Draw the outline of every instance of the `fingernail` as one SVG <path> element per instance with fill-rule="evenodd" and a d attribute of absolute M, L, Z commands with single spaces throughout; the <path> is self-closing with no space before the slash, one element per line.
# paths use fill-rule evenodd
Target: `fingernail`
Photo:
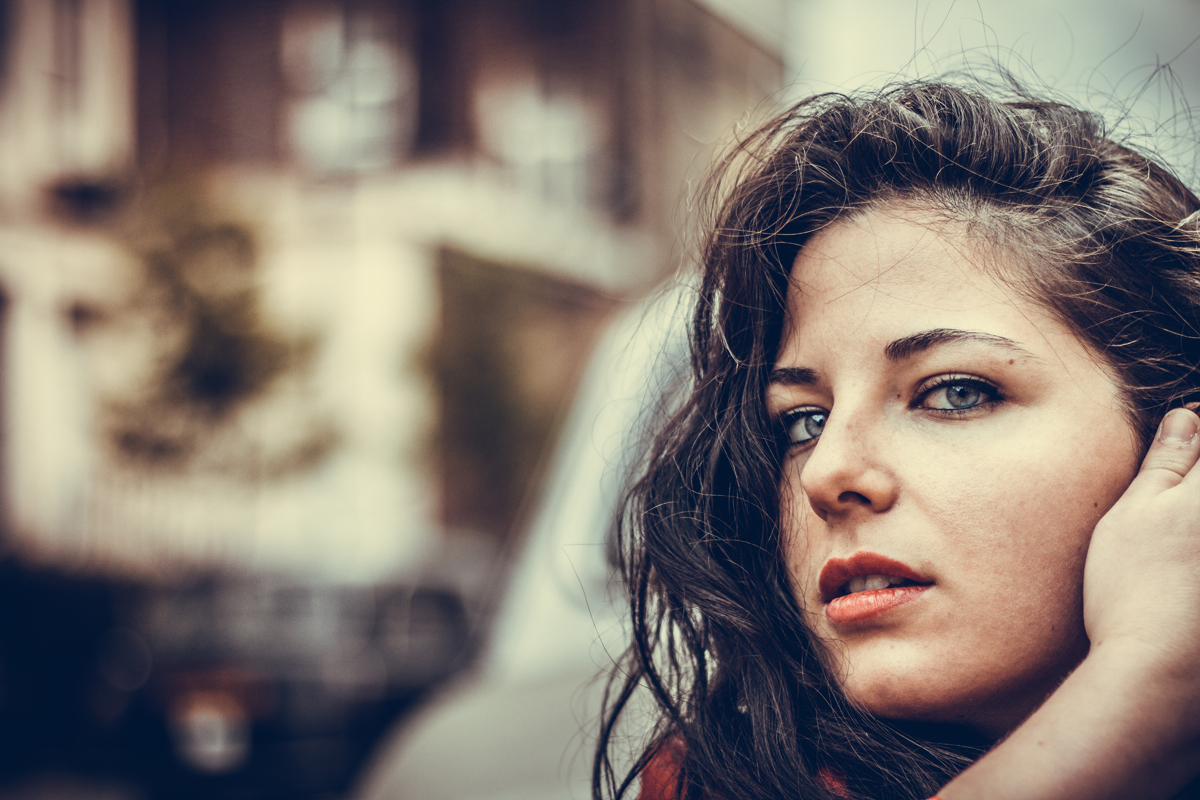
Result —
<path fill-rule="evenodd" d="M 1160 429 L 1159 438 L 1163 443 L 1178 446 L 1191 444 L 1197 433 L 1197 415 L 1183 409 L 1174 409 L 1168 413 L 1164 419 Z"/>

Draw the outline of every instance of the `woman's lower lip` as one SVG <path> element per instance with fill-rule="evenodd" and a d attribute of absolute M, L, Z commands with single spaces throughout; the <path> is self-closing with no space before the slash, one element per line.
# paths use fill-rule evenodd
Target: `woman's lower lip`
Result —
<path fill-rule="evenodd" d="M 858 592 L 835 598 L 828 603 L 825 610 L 825 615 L 832 623 L 841 624 L 855 622 L 878 615 L 916 599 L 931 586 L 927 585 L 914 585 Z"/>

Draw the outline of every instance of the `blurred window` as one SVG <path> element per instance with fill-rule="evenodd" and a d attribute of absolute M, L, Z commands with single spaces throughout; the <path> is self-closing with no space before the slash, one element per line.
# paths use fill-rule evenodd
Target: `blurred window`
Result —
<path fill-rule="evenodd" d="M 442 403 L 436 450 L 442 461 L 442 520 L 448 530 L 502 540 L 517 526 L 524 503 L 535 486 L 600 329 L 617 304 L 594 290 L 547 275 L 489 262 L 453 250 L 442 253 L 439 275 L 442 299 L 442 318 L 430 365 Z"/>
<path fill-rule="evenodd" d="M 281 58 L 290 93 L 284 129 L 290 149 L 303 166 L 318 172 L 341 172 L 390 168 L 410 149 L 414 125 L 416 93 L 415 69 L 409 50 L 400 48 L 396 30 L 397 19 L 387 19 L 383 14 L 351 10 L 340 3 L 298 4 L 290 8 L 283 20 Z"/>
<path fill-rule="evenodd" d="M 592 110 L 580 94 L 566 90 L 546 91 L 533 80 L 486 83 L 480 87 L 477 100 L 484 149 L 509 170 L 518 188 L 551 204 L 577 208 L 585 207 L 596 193 L 592 185 L 599 147 L 596 134 L 599 124 Z"/>

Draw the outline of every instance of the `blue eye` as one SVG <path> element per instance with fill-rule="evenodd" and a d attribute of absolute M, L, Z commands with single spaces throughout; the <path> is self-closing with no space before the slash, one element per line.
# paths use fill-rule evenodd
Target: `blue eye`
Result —
<path fill-rule="evenodd" d="M 805 444 L 815 440 L 820 436 L 826 423 L 827 412 L 820 409 L 797 409 L 790 412 L 783 417 L 783 421 L 790 446 Z"/>
<path fill-rule="evenodd" d="M 925 388 L 919 393 L 919 406 L 927 409 L 952 412 L 965 411 L 994 402 L 999 398 L 999 392 L 995 387 L 977 379 L 951 375 L 938 378 L 933 385 Z"/>

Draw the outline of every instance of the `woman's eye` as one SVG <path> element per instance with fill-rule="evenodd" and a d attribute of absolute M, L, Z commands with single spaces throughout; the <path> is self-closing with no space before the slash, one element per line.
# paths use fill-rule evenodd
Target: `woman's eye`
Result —
<path fill-rule="evenodd" d="M 817 409 L 806 410 L 801 409 L 789 413 L 785 418 L 785 426 L 790 446 L 799 445 L 813 441 L 821 435 L 826 422 L 827 412 Z"/>
<path fill-rule="evenodd" d="M 963 411 L 987 404 L 997 399 L 998 392 L 995 388 L 980 381 L 957 378 L 950 378 L 922 392 L 919 405 L 927 409 L 947 411 Z"/>

